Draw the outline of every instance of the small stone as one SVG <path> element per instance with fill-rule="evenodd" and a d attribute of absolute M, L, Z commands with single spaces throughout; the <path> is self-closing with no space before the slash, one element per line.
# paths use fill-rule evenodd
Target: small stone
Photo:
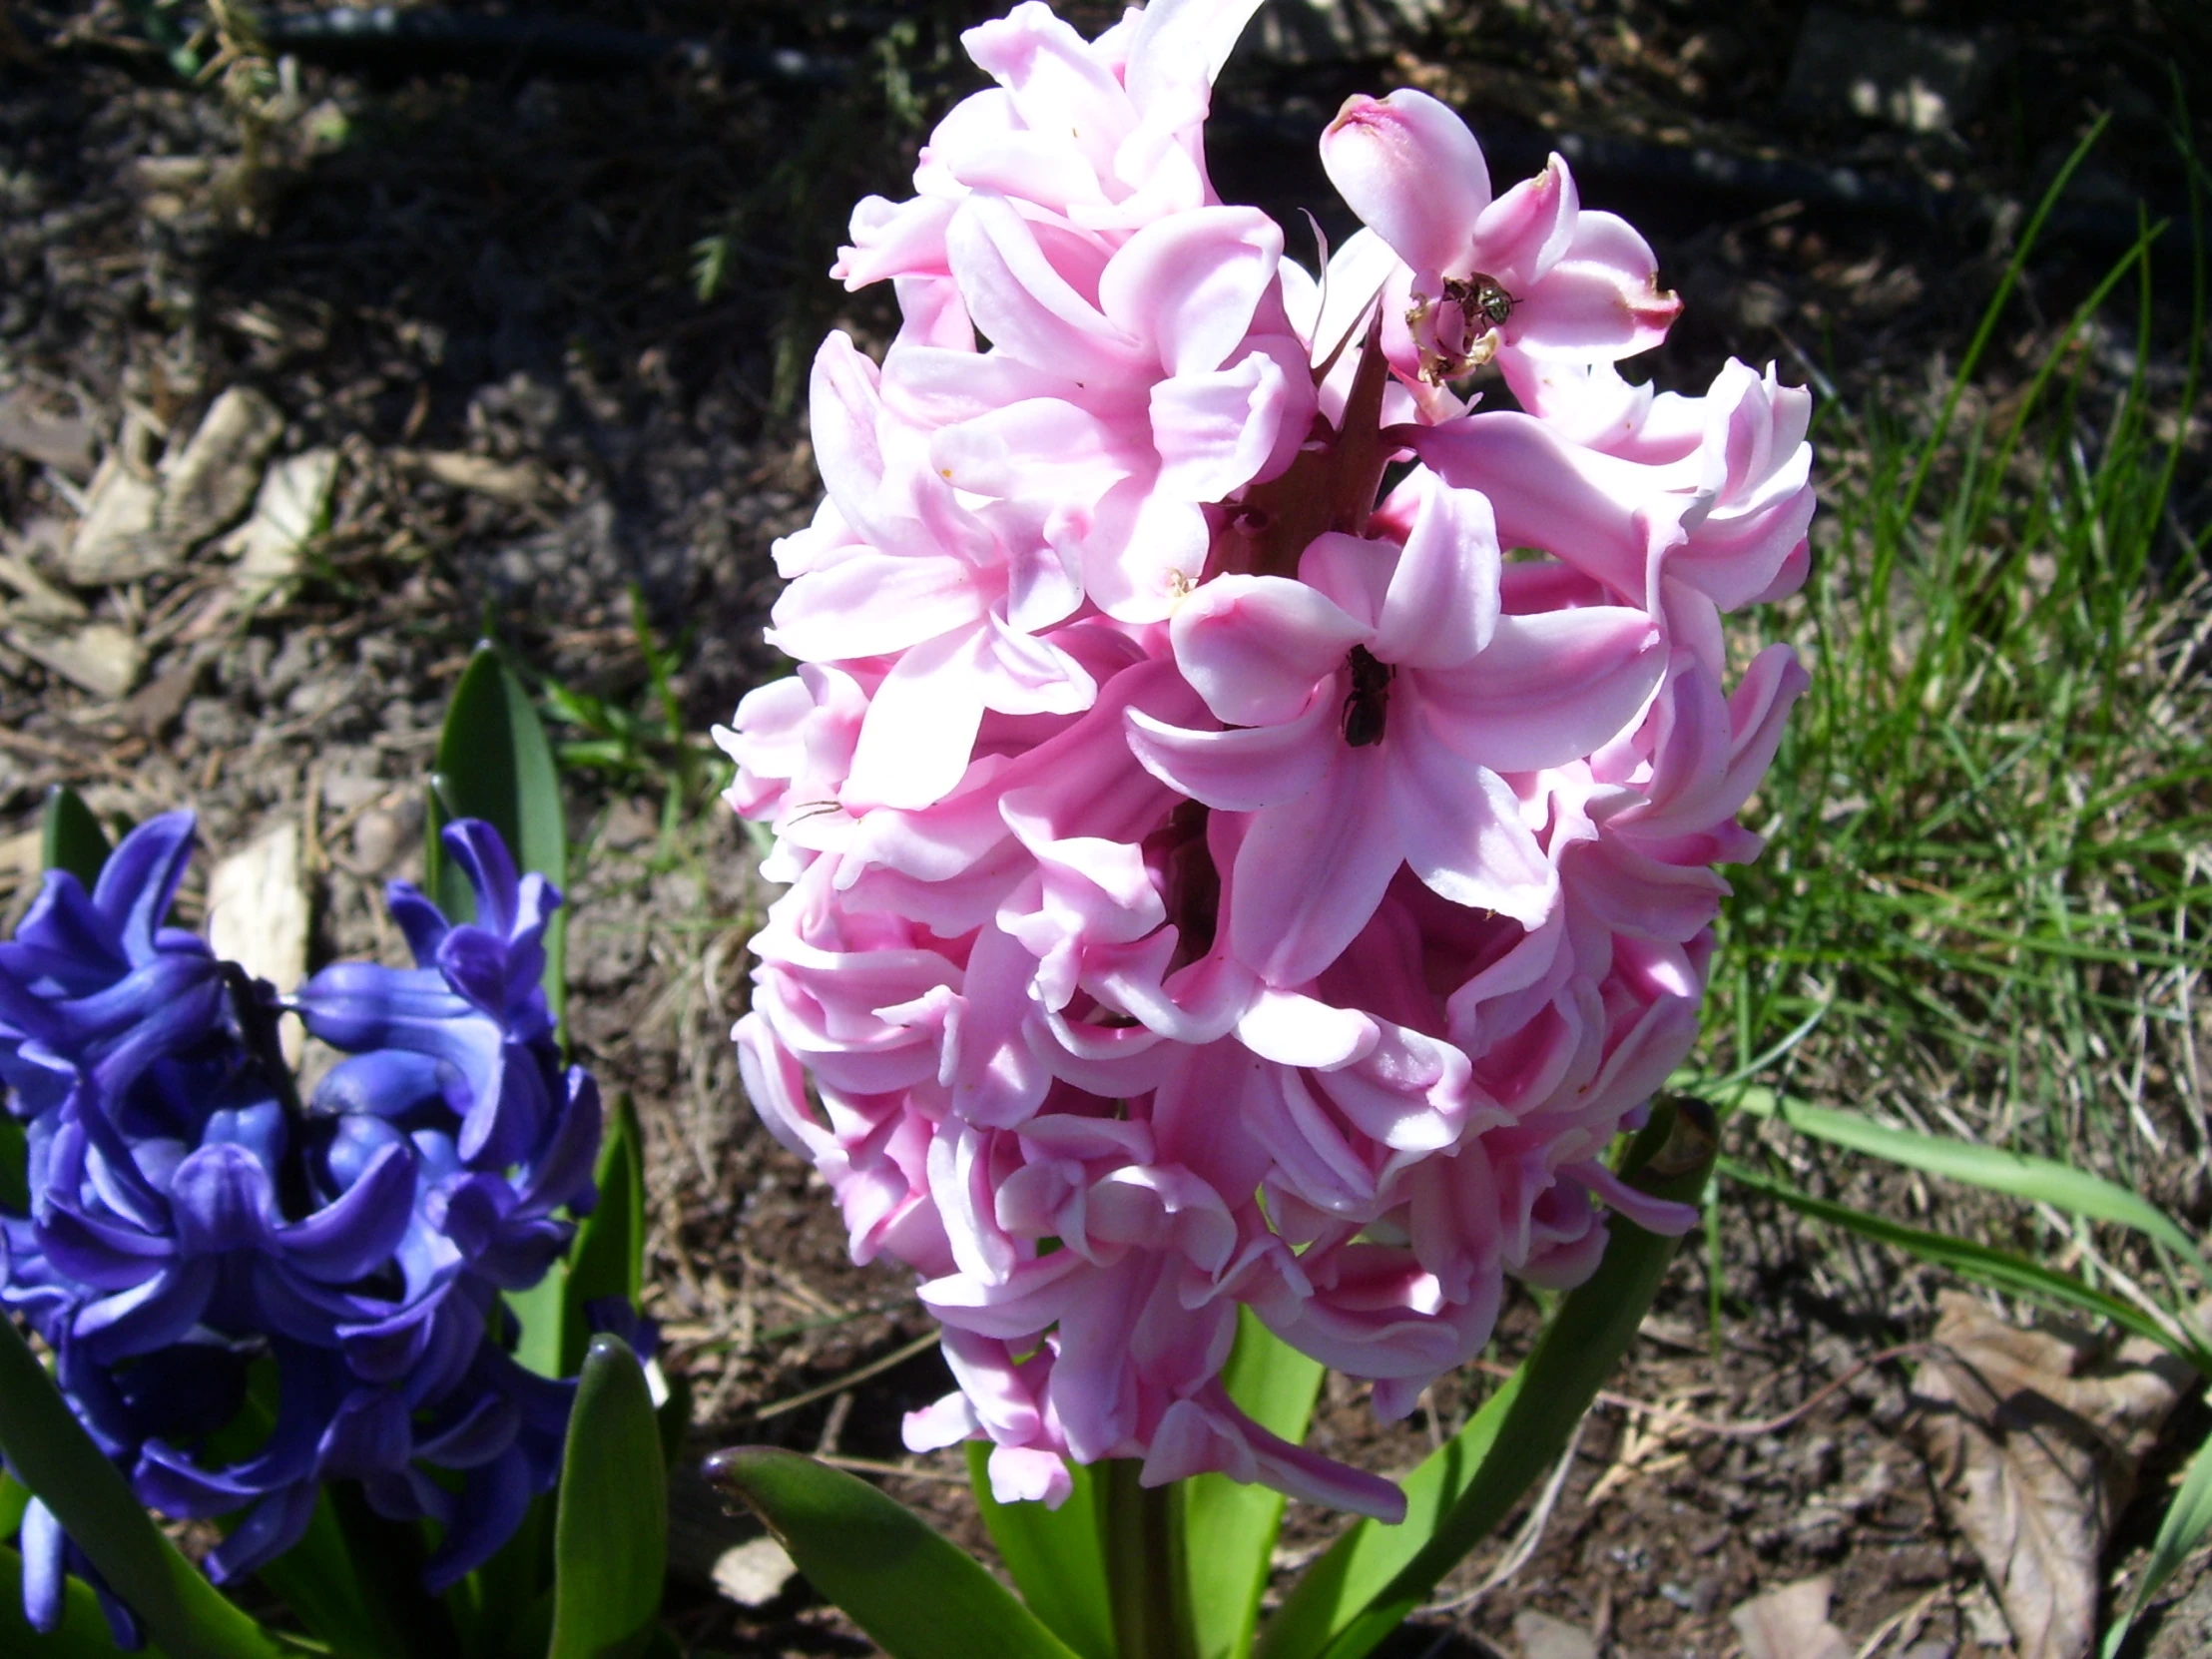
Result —
<path fill-rule="evenodd" d="M 81 413 L 61 414 L 44 405 L 29 388 L 18 386 L 0 398 L 0 449 L 22 455 L 78 480 L 87 477 L 93 468 L 94 434 L 92 422 Z"/>
<path fill-rule="evenodd" d="M 378 808 L 372 808 L 363 812 L 354 825 L 351 837 L 354 858 L 364 868 L 373 873 L 380 873 L 391 866 L 403 849 L 405 830 L 395 815 Z"/>
<path fill-rule="evenodd" d="M 798 1569 L 789 1554 L 774 1538 L 765 1535 L 727 1549 L 716 1560 L 711 1574 L 716 1588 L 728 1599 L 749 1609 L 766 1606 L 779 1598 Z"/>
<path fill-rule="evenodd" d="M 1523 1659 L 1596 1659 L 1598 1648 L 1594 1638 L 1580 1627 L 1532 1609 L 1524 1609 L 1515 1615 L 1512 1634 L 1522 1650 Z"/>
<path fill-rule="evenodd" d="M 249 520 L 224 538 L 219 548 L 238 557 L 233 579 L 249 601 L 257 599 L 300 574 L 304 547 L 321 528 L 338 465 L 337 450 L 325 446 L 278 460 L 264 476 Z"/>

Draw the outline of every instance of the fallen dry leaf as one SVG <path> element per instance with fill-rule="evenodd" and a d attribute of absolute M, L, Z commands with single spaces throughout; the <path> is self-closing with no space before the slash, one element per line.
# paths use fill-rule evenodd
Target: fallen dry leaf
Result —
<path fill-rule="evenodd" d="M 1732 1611 L 1729 1618 L 1743 1644 L 1746 1659 L 1853 1659 L 1853 1648 L 1829 1616 L 1833 1588 L 1831 1578 L 1819 1576 L 1776 1589 L 1744 1602 Z"/>
<path fill-rule="evenodd" d="M 1522 1659 L 1597 1659 L 1598 1647 L 1593 1637 L 1580 1627 L 1532 1609 L 1525 1609 L 1516 1614 L 1513 1623 L 1513 1637 L 1522 1650 Z"/>
<path fill-rule="evenodd" d="M 2131 1339 L 2107 1359 L 2101 1344 L 2085 1335 L 2011 1327 L 1969 1296 L 1950 1291 L 1941 1297 L 1935 1356 L 1922 1367 L 1914 1384 L 1918 1428 L 1944 1511 L 1978 1553 L 2011 1631 L 2019 1659 L 2082 1659 L 2093 1642 L 2100 1554 L 2133 1489 L 2137 1465 L 2193 1375 L 2186 1366 L 2147 1340 Z"/>

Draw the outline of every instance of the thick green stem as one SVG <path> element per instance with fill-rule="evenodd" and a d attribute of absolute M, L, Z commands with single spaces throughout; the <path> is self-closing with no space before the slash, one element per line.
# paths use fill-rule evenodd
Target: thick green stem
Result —
<path fill-rule="evenodd" d="M 1183 1604 L 1182 1537 L 1178 1522 L 1176 1492 L 1172 1486 L 1145 1487 L 1139 1484 L 1140 1461 L 1118 1458 L 1095 1466 L 1100 1474 L 1109 1589 L 1119 1659 L 1195 1659 L 1187 1608 Z"/>

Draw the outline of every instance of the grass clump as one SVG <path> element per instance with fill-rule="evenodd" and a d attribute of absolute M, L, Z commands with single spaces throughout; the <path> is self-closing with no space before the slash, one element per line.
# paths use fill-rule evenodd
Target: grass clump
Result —
<path fill-rule="evenodd" d="M 1765 859 L 1733 874 L 1709 1011 L 1705 1073 L 1765 1076 L 1801 1096 L 1844 1102 L 1925 1131 L 1996 1144 L 2097 1170 L 2204 1221 L 2212 1154 L 2198 1053 L 2206 968 L 2212 963 L 2212 600 L 2201 570 L 2212 528 L 2182 524 L 2174 503 L 2200 383 L 2203 266 L 2184 363 L 2161 381 L 2153 372 L 2151 259 L 2157 233 L 2148 230 L 2057 333 L 2027 381 L 1992 399 L 1976 375 L 2028 253 L 2025 241 L 1938 412 L 1920 432 L 1880 409 L 1827 401 L 1816 422 L 1824 502 L 1811 581 L 1781 615 L 1813 678 L 1774 769 L 1745 819 L 1771 837 Z M 2110 319 L 2130 296 L 2136 320 L 2124 334 Z"/>

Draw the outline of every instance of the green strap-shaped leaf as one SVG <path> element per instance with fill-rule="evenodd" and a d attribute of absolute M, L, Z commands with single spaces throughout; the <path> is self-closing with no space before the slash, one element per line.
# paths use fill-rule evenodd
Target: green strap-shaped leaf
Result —
<path fill-rule="evenodd" d="M 2116 1659 L 2133 1624 L 2153 1596 L 2166 1583 L 2212 1527 L 2212 1438 L 2207 1438 L 2194 1455 L 2182 1484 L 2167 1510 L 2126 1611 L 2106 1634 L 2099 1659 Z"/>
<path fill-rule="evenodd" d="M 1675 1248 L 1675 1239 L 1654 1236 L 1616 1213 L 1607 1222 L 1611 1238 L 1596 1274 L 1562 1301 L 1527 1362 L 1452 1441 L 1426 1459 L 1405 1483 L 1409 1518 L 1393 1528 L 1363 1519 L 1307 1571 L 1262 1635 L 1256 1651 L 1264 1659 L 1354 1659 L 1371 1652 L 1428 1596 L 1442 1576 L 1502 1521 L 1522 1495 L 1552 1463 L 1641 1325 Z M 1698 1101 L 1662 1102 L 1623 1160 L 1623 1174 L 1643 1192 L 1687 1204 L 1698 1199 L 1710 1174 L 1718 1137 L 1711 1110 Z"/>
<path fill-rule="evenodd" d="M 41 817 L 43 867 L 70 871 L 90 892 L 113 847 L 95 816 L 74 790 L 58 785 L 49 791 Z"/>
<path fill-rule="evenodd" d="M 581 1362 L 590 1337 L 586 1305 L 604 1299 L 619 1299 L 636 1307 L 642 1291 L 645 1208 L 642 1137 L 633 1101 L 625 1092 L 615 1097 L 596 1169 L 598 1200 L 591 1214 L 582 1220 L 569 1255 L 565 1286 L 563 1375 L 571 1374 Z"/>
<path fill-rule="evenodd" d="M 966 1448 L 972 1486 L 979 1510 L 1004 1565 L 1037 1618 L 1082 1659 L 1117 1659 L 1098 1477 L 1090 1466 L 1070 1463 L 1074 1490 L 1056 1510 L 1037 1502 L 998 1503 L 993 1494 L 986 1466 L 991 1448 L 987 1441 L 970 1441 Z"/>
<path fill-rule="evenodd" d="M 1738 1104 L 1757 1115 L 1773 1114 L 1790 1127 L 1812 1137 L 1922 1171 L 2133 1229 L 2166 1246 L 2209 1281 L 2212 1274 L 2195 1240 L 2172 1218 L 2138 1194 L 2091 1173 L 2050 1160 L 1959 1140 L 1926 1135 L 1879 1124 L 1859 1114 L 1802 1104 L 1765 1089 L 1747 1090 Z"/>
<path fill-rule="evenodd" d="M 1204 1474 L 1180 1483 L 1192 1636 L 1198 1659 L 1243 1659 L 1249 1652 L 1285 1501 L 1282 1494 L 1264 1486 L 1238 1482 L 1219 1474 Z M 1232 1397 L 1263 1427 L 1296 1444 L 1303 1440 L 1326 1368 L 1277 1339 L 1248 1308 L 1242 1308 L 1235 1349 L 1223 1377 Z"/>
<path fill-rule="evenodd" d="M 567 864 L 567 827 L 554 756 L 541 723 L 522 685 L 488 642 L 478 646 L 449 704 L 437 749 L 427 820 L 426 873 L 430 893 L 451 919 L 473 918 L 473 897 L 464 876 L 445 859 L 438 832 L 456 818 L 474 818 L 490 823 L 503 837 L 519 871 L 535 871 L 565 889 Z M 557 912 L 545 932 L 545 990 L 556 1021 L 565 1011 L 565 912 Z"/>
<path fill-rule="evenodd" d="M 555 1525 L 554 1620 L 548 1659 L 609 1659 L 643 1652 L 654 1634 L 667 1568 L 667 1489 L 659 1435 L 642 1366 L 620 1339 L 605 1334 L 593 1339 L 583 1367 L 566 1440 Z"/>
<path fill-rule="evenodd" d="M 123 1651 L 116 1647 L 92 1589 L 73 1576 L 65 1581 L 65 1611 L 59 1625 L 50 1635 L 37 1632 L 23 1615 L 21 1590 L 22 1562 L 17 1550 L 0 1544 L 0 1651 L 13 1659 L 124 1659 Z"/>
<path fill-rule="evenodd" d="M 2003 1250 L 1914 1228 L 1809 1194 L 1730 1159 L 1721 1159 L 1718 1168 L 1728 1179 L 1769 1196 L 1808 1216 L 1845 1228 L 2001 1291 L 2055 1303 L 2111 1322 L 2155 1341 L 2212 1376 L 2212 1357 L 2201 1344 L 2192 1344 L 2131 1302 L 2095 1289 L 2075 1277 Z"/>
<path fill-rule="evenodd" d="M 1075 1653 L 972 1559 L 915 1515 L 863 1481 L 782 1448 L 754 1446 L 729 1449 L 708 1460 L 707 1476 L 753 1507 L 815 1587 L 846 1613 L 894 1659 L 1076 1659 Z"/>
<path fill-rule="evenodd" d="M 0 1317 L 0 1448 L 26 1485 L 43 1499 L 74 1542 L 83 1549 L 169 1659 L 276 1659 L 280 1649 L 269 1634 L 221 1595 L 154 1524 L 120 1472 L 89 1438 L 12 1322 Z"/>
<path fill-rule="evenodd" d="M 554 1262 L 537 1285 L 503 1295 L 522 1331 L 515 1353 L 518 1362 L 546 1377 L 575 1376 L 592 1335 L 586 1309 L 588 1303 L 613 1296 L 637 1304 L 641 1291 L 645 1223 L 642 1138 L 632 1102 L 626 1094 L 617 1097 L 609 1117 L 596 1171 L 599 1199 L 591 1215 L 582 1219 L 568 1255 Z"/>

